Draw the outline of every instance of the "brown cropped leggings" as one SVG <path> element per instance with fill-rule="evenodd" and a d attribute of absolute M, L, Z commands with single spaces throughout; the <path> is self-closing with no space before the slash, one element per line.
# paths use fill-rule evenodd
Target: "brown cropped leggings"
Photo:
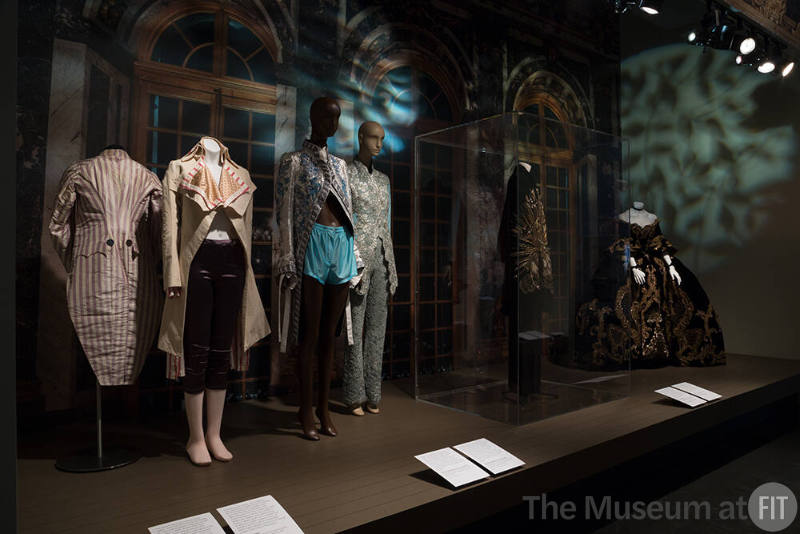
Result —
<path fill-rule="evenodd" d="M 238 240 L 215 241 L 204 240 L 192 261 L 189 274 L 183 341 L 185 363 L 184 392 L 189 393 L 199 393 L 206 389 L 226 389 L 234 330 L 241 306 L 245 275 L 245 261 L 243 247 Z"/>

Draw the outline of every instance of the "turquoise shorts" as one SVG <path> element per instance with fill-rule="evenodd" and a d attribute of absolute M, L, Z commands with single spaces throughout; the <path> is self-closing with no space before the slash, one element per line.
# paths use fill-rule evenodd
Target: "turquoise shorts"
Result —
<path fill-rule="evenodd" d="M 354 251 L 354 238 L 349 228 L 341 227 L 331 227 L 315 223 L 307 246 L 304 261 L 304 274 L 314 278 L 322 284 L 337 285 L 349 282 L 357 273 L 357 266 Z"/>

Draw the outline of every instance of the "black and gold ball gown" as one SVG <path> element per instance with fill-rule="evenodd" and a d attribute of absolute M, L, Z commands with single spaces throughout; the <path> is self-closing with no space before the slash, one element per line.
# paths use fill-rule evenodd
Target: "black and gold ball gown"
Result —
<path fill-rule="evenodd" d="M 594 298 L 578 308 L 576 324 L 576 358 L 580 366 L 599 369 L 613 369 L 627 366 L 626 358 L 631 357 L 631 367 L 690 366 L 720 365 L 725 363 L 723 336 L 713 306 L 695 275 L 675 256 L 676 248 L 663 236 L 657 218 L 653 223 L 643 226 L 630 224 L 630 237 L 615 241 L 605 253 L 593 278 Z M 626 268 L 626 244 L 630 255 L 645 275 L 645 282 L 640 285 L 634 281 L 630 268 Z M 681 279 L 681 284 L 671 278 L 664 256 L 668 254 Z"/>

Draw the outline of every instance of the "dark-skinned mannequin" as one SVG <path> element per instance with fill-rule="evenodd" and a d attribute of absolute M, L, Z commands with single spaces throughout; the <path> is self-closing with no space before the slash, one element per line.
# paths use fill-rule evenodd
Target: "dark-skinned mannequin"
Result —
<path fill-rule="evenodd" d="M 320 422 L 320 432 L 330 436 L 336 436 L 337 432 L 331 419 L 328 406 L 336 329 L 338 321 L 344 310 L 348 298 L 349 284 L 332 285 L 324 284 L 307 275 L 303 275 L 303 296 L 301 316 L 302 339 L 297 349 L 297 373 L 300 389 L 300 407 L 298 415 L 304 435 L 313 440 L 319 440 L 311 412 L 313 393 L 313 373 L 312 360 L 313 352 L 317 348 L 319 382 L 316 414 Z M 312 131 L 310 141 L 320 147 L 326 147 L 328 138 L 336 134 L 341 109 L 334 99 L 324 98 L 316 100 L 311 108 Z M 320 224 L 331 227 L 341 227 L 346 221 L 342 207 L 333 195 L 329 195 L 316 220 Z"/>
<path fill-rule="evenodd" d="M 305 439 L 319 440 L 313 417 L 313 359 L 316 352 L 319 374 L 319 382 L 316 414 L 320 422 L 320 433 L 332 436 L 337 435 L 328 407 L 336 330 L 340 319 L 346 309 L 348 341 L 352 343 L 348 302 L 350 286 L 358 281 L 357 269 L 363 265 L 354 244 L 351 196 L 345 162 L 327 151 L 327 140 L 337 132 L 340 108 L 334 99 L 323 97 L 313 101 L 310 112 L 312 131 L 300 150 L 282 154 L 276 184 L 276 215 L 277 231 L 273 246 L 276 256 L 274 272 L 278 279 L 278 296 L 279 304 L 278 327 L 281 353 L 294 349 L 299 390 L 299 406 L 298 417 Z"/>

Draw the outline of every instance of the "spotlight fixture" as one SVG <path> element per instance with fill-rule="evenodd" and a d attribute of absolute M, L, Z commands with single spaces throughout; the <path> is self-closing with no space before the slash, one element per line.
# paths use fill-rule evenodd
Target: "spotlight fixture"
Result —
<path fill-rule="evenodd" d="M 613 6 L 616 13 L 621 14 L 628 12 L 629 9 L 633 7 L 638 7 L 644 12 L 650 15 L 654 15 L 659 14 L 662 10 L 664 0 L 608 0 Z"/>
<path fill-rule="evenodd" d="M 737 21 L 722 7 L 710 3 L 707 11 L 701 21 L 700 28 L 692 30 L 688 36 L 688 42 L 694 45 L 719 49 L 727 49 L 731 47 L 731 42 L 734 38 L 737 28 Z"/>
<path fill-rule="evenodd" d="M 789 76 L 793 70 L 795 65 L 795 61 L 789 60 L 784 65 L 781 70 L 781 75 L 784 79 L 785 78 Z"/>
<path fill-rule="evenodd" d="M 764 47 L 759 49 L 756 63 L 758 72 L 764 74 L 768 74 L 775 71 L 779 55 L 774 44 L 769 42 Z"/>
<path fill-rule="evenodd" d="M 769 58 L 763 58 L 759 63 L 757 69 L 760 73 L 768 74 L 774 71 L 776 67 L 775 63 Z"/>
<path fill-rule="evenodd" d="M 655 15 L 660 13 L 663 5 L 663 0 L 641 0 L 639 8 L 646 13 L 650 15 Z"/>
<path fill-rule="evenodd" d="M 756 46 L 756 42 L 754 38 L 750 36 L 747 36 L 742 38 L 740 42 L 738 42 L 738 46 L 736 46 L 736 40 L 734 40 L 734 45 L 738 50 L 741 54 L 745 55 L 749 54 L 755 50 Z"/>

